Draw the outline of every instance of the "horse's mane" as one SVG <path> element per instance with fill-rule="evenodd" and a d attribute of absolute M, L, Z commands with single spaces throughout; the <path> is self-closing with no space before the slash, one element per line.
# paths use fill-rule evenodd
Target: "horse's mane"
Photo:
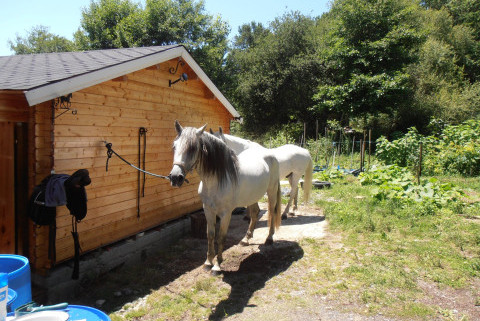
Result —
<path fill-rule="evenodd" d="M 223 186 L 229 178 L 233 184 L 237 184 L 238 180 L 238 159 L 234 151 L 227 146 L 222 140 L 204 131 L 198 138 L 200 147 L 197 166 L 202 171 L 203 175 L 218 177 L 219 185 Z M 194 145 L 197 138 L 196 131 L 194 127 L 192 131 L 188 131 L 185 144 L 187 151 Z M 185 131 L 188 128 L 184 128 Z"/>

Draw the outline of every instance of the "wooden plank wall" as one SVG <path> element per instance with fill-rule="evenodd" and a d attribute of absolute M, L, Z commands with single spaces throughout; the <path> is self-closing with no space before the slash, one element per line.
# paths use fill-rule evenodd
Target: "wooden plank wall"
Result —
<path fill-rule="evenodd" d="M 115 156 L 109 162 L 108 173 L 105 169 L 106 149 L 103 141 L 111 142 L 115 151 L 134 164 L 138 162 L 138 127 L 147 128 L 146 170 L 168 176 L 172 166 L 172 144 L 175 137 L 174 120 L 178 119 L 182 125 L 199 127 L 206 123 L 215 130 L 220 126 L 229 131 L 230 114 L 187 65 L 181 66 L 175 75 L 169 73 L 169 68 L 177 65 L 177 59 L 132 73 L 122 77 L 73 93 L 72 107 L 78 111 L 76 115 L 68 112 L 55 119 L 54 132 L 54 168 L 57 173 L 71 174 L 79 168 L 89 169 L 92 182 L 87 188 L 88 200 L 88 215 L 78 225 L 81 247 L 84 252 L 115 242 L 202 208 L 197 192 L 199 180 L 195 173 L 188 176 L 190 183 L 178 188 L 171 188 L 169 181 L 150 176 L 146 178 L 145 196 L 140 198 L 140 217 L 137 219 L 137 172 Z M 39 110 L 37 119 L 39 123 L 36 129 L 37 159 L 36 173 L 49 174 L 50 141 L 47 121 L 49 106 L 36 106 Z M 74 253 L 73 242 L 71 235 L 71 217 L 66 207 L 58 207 L 57 212 L 56 256 L 58 262 L 72 258 Z M 36 235 L 36 268 L 48 268 L 48 232 L 44 229 Z M 189 75 L 188 82 L 179 82 L 169 88 L 169 80 L 177 80 L 183 71 Z"/>

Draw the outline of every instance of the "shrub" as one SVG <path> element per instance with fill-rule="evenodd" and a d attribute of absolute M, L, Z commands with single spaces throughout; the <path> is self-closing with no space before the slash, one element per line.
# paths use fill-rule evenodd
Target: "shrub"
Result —
<path fill-rule="evenodd" d="M 378 159 L 386 164 L 395 164 L 413 169 L 417 169 L 419 165 L 419 145 L 423 142 L 423 154 L 422 169 L 423 173 L 431 175 L 446 174 L 459 174 L 465 176 L 476 176 L 480 174 L 480 120 L 469 120 L 459 125 L 446 126 L 438 135 L 424 136 L 418 133 L 415 128 L 410 128 L 408 132 L 402 137 L 390 142 L 384 137 L 380 137 L 377 141 L 377 148 L 376 155 Z"/>

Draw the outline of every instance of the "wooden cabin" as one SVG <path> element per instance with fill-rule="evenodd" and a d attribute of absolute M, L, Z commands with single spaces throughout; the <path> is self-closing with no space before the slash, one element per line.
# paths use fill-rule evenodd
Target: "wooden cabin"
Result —
<path fill-rule="evenodd" d="M 51 173 L 71 174 L 82 167 L 89 170 L 92 183 L 86 187 L 88 199 L 88 214 L 78 225 L 80 244 L 83 253 L 105 246 L 200 209 L 202 205 L 197 193 L 199 178 L 193 173 L 189 177 L 190 183 L 178 188 L 171 188 L 169 181 L 147 175 L 144 183 L 136 170 L 114 156 L 110 160 L 106 171 L 107 150 L 104 141 L 111 143 L 114 150 L 131 163 L 153 173 L 168 175 L 172 165 L 172 143 L 175 137 L 174 120 L 178 119 L 183 126 L 200 126 L 207 123 L 209 128 L 223 127 L 228 131 L 232 120 L 240 116 L 202 70 L 182 45 L 60 53 L 8 56 L 0 57 L 0 133 L 1 137 L 0 174 L 0 253 L 14 253 L 27 256 L 36 272 L 47 271 L 56 263 L 71 259 L 75 255 L 72 235 L 72 218 L 66 206 L 57 207 L 55 244 L 57 250 L 55 263 L 48 255 L 49 239 L 49 226 L 36 226 L 26 215 L 26 204 L 34 186 Z M 187 74 L 187 80 L 181 78 L 182 74 Z"/>

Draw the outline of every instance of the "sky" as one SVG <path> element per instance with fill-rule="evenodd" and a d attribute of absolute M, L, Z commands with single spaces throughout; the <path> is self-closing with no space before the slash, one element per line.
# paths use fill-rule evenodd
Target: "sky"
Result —
<path fill-rule="evenodd" d="M 91 0 L 0 0 L 2 5 L 0 12 L 0 56 L 12 55 L 8 41 L 14 41 L 17 34 L 24 38 L 34 26 L 42 25 L 48 27 L 50 32 L 68 39 L 73 40 L 73 34 L 80 25 L 82 7 L 87 7 Z M 236 35 L 239 26 L 253 21 L 262 23 L 266 26 L 277 17 L 292 11 L 298 11 L 305 15 L 318 16 L 329 10 L 330 0 L 238 0 L 234 1 L 228 0 L 205 0 L 206 13 L 215 16 L 219 16 L 231 26 L 230 39 Z M 145 1 L 137 1 L 143 3 Z"/>

